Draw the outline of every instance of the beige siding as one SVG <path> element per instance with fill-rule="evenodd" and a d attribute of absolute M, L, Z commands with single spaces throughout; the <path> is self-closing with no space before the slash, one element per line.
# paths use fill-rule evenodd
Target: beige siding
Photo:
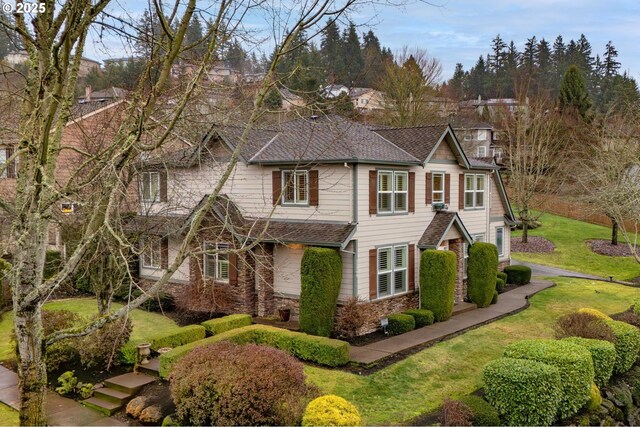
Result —
<path fill-rule="evenodd" d="M 492 176 L 491 183 L 491 202 L 490 215 L 493 217 L 499 216 L 503 216 L 506 212 L 500 196 L 500 192 Z"/>
<path fill-rule="evenodd" d="M 504 227 L 504 251 L 503 256 L 500 257 L 500 261 L 502 261 L 510 259 L 510 254 L 511 232 L 510 227 L 503 222 L 505 221 L 497 221 L 495 222 L 491 222 L 489 226 L 489 230 L 490 230 L 488 242 L 496 244 L 496 229 L 499 227 Z"/>
<path fill-rule="evenodd" d="M 188 283 L 189 279 L 189 262 L 188 257 L 179 267 L 173 275 L 170 280 L 171 283 Z M 159 268 L 157 269 L 142 267 L 142 257 L 140 260 L 140 275 L 142 278 L 155 279 L 160 279 L 165 270 Z M 175 260 L 181 241 L 174 238 L 169 238 L 168 258 L 169 266 Z"/>

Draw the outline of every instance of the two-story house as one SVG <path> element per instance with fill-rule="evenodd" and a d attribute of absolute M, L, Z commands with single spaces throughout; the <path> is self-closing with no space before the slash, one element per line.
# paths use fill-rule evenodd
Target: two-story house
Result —
<path fill-rule="evenodd" d="M 467 246 L 477 240 L 496 243 L 502 265 L 510 262 L 510 226 L 515 221 L 496 165 L 466 156 L 450 125 L 403 128 L 373 129 L 338 116 L 294 120 L 273 128 L 254 128 L 240 151 L 240 160 L 221 191 L 191 247 L 191 254 L 175 273 L 168 289 L 177 297 L 177 304 L 197 309 L 270 315 L 282 304 L 291 305 L 295 315 L 300 291 L 300 263 L 306 246 L 334 247 L 342 256 L 343 270 L 340 302 L 356 296 L 366 306 L 366 325 L 360 332 L 373 331 L 388 314 L 419 306 L 419 266 L 421 250 L 446 248 L 455 252 L 458 259 L 456 302 L 466 298 L 465 270 Z M 213 127 L 201 145 L 148 161 L 141 175 L 141 207 L 132 227 L 142 233 L 143 246 L 139 271 L 141 281 L 157 279 L 175 257 L 194 211 L 217 184 L 241 138 L 243 127 Z"/>

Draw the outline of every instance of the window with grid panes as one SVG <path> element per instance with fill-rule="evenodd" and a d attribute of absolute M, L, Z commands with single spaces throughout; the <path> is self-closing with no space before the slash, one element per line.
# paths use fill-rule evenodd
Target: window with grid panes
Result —
<path fill-rule="evenodd" d="M 378 269 L 377 273 L 378 279 L 378 298 L 405 292 L 407 290 L 408 276 L 408 245 L 396 245 L 394 246 L 383 247 L 378 249 Z"/>
<path fill-rule="evenodd" d="M 225 282 L 229 282 L 229 254 L 226 252 L 221 254 L 220 251 L 226 251 L 230 247 L 226 244 L 212 243 L 205 243 L 204 246 L 205 253 L 204 254 L 204 276 L 213 278 L 217 281 Z"/>

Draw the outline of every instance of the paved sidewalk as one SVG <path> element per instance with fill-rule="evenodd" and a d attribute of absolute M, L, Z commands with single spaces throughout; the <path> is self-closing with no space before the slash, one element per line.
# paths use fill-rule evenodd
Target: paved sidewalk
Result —
<path fill-rule="evenodd" d="M 532 275 L 541 277 L 552 276 L 558 276 L 575 277 L 587 279 L 609 281 L 608 278 L 592 275 L 582 273 L 550 266 L 511 259 L 511 265 L 521 265 L 530 267 L 532 270 Z"/>
<path fill-rule="evenodd" d="M 445 338 L 450 335 L 455 334 L 478 325 L 499 319 L 526 307 L 528 297 L 536 293 L 553 286 L 552 282 L 544 280 L 533 280 L 530 284 L 519 287 L 506 293 L 500 294 L 498 303 L 482 309 L 476 309 L 453 316 L 449 320 L 414 330 L 404 334 L 392 337 L 367 345 L 358 347 L 350 346 L 350 359 L 363 364 L 370 364 L 399 352 L 427 343 Z"/>
<path fill-rule="evenodd" d="M 47 395 L 47 417 L 48 425 L 53 426 L 124 426 L 125 424 L 118 420 L 107 416 L 97 411 L 88 408 L 73 400 L 61 396 L 56 393 L 49 391 Z M 19 409 L 18 375 L 12 371 L 0 365 L 0 402 L 4 403 L 18 411 Z"/>

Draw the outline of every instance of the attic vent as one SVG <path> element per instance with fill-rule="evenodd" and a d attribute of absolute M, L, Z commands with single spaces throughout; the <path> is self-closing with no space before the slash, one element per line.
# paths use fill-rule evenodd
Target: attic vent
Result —
<path fill-rule="evenodd" d="M 317 115 L 312 115 L 311 114 L 310 119 L 314 121 L 318 119 L 320 117 Z"/>

